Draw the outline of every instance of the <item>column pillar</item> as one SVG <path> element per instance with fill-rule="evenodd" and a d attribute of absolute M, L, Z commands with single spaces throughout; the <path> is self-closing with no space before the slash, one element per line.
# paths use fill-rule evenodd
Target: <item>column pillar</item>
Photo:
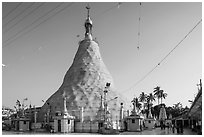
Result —
<path fill-rule="evenodd" d="M 81 121 L 83 124 L 84 118 L 84 107 L 81 107 Z"/>
<path fill-rule="evenodd" d="M 184 119 L 182 119 L 182 124 L 184 127 Z"/>
<path fill-rule="evenodd" d="M 124 116 L 123 113 L 124 113 L 123 110 L 124 112 L 123 107 L 123 103 L 121 103 L 120 111 L 120 115 L 119 122 L 120 129 L 123 129 L 123 120 Z"/>

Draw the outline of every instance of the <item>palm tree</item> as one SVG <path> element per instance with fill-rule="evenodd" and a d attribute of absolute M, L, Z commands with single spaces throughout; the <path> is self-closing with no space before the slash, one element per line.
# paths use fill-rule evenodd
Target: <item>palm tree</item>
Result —
<path fill-rule="evenodd" d="M 148 99 L 151 103 L 156 100 L 155 99 L 155 98 L 153 94 L 151 93 L 150 92 L 148 96 L 147 97 L 147 101 Z"/>
<path fill-rule="evenodd" d="M 147 98 L 148 110 L 151 106 L 153 101 L 155 101 L 155 98 L 153 94 L 152 93 L 149 93 L 148 97 L 147 95 Z"/>
<path fill-rule="evenodd" d="M 145 108 L 145 103 L 147 99 L 147 94 L 146 94 L 143 92 L 142 92 L 139 97 L 139 101 L 143 103 L 143 111 Z"/>
<path fill-rule="evenodd" d="M 164 97 L 164 100 L 167 96 L 167 93 L 163 93 L 165 92 L 163 90 L 159 90 L 162 92 L 160 92 L 161 102 L 162 105 L 162 100 Z"/>
<path fill-rule="evenodd" d="M 161 91 L 159 86 L 157 86 L 156 88 L 155 86 L 153 93 L 154 91 L 154 95 L 158 100 L 158 106 L 159 104 L 159 100 L 161 97 L 161 93 L 160 95 Z"/>
<path fill-rule="evenodd" d="M 162 101 L 163 97 L 164 99 L 167 97 L 167 93 L 164 93 L 164 90 L 161 90 L 159 86 L 155 87 L 157 88 L 153 88 L 156 90 L 153 91 L 155 96 L 157 97 L 158 101 L 158 106 L 159 104 L 159 99 L 161 99 L 161 103 L 162 105 Z"/>

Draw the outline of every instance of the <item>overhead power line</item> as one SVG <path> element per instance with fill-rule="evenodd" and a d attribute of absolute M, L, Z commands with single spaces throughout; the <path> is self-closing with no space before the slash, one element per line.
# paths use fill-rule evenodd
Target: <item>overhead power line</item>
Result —
<path fill-rule="evenodd" d="M 188 37 L 191 33 L 202 21 L 202 18 L 188 33 L 184 36 L 172 50 L 165 56 L 164 55 L 164 59 L 163 57 L 160 62 L 153 68 L 147 73 L 139 80 L 132 86 L 129 88 L 123 91 L 129 91 L 134 87 L 136 86 L 141 82 L 147 77 L 160 65 L 161 65 L 161 64 L 174 50 Z"/>
<path fill-rule="evenodd" d="M 2 47 L 5 47 L 10 44 L 17 39 L 22 36 L 33 30 L 33 29 L 37 27 L 41 24 L 48 20 L 48 19 L 52 17 L 52 16 L 47 19 L 36 26 L 32 29 L 27 31 L 22 34 L 18 36 L 19 33 L 21 33 L 35 23 L 43 17 L 45 16 L 50 12 L 52 11 L 49 11 L 49 12 L 42 16 L 32 23 L 25 27 L 21 30 L 13 35 L 13 36 L 8 39 L 4 41 L 3 42 L 4 46 Z M 104 13 L 109 11 L 116 7 L 119 8 L 121 8 L 119 7 L 123 4 L 119 2 L 119 3 L 116 4 L 118 5 L 115 5 L 112 7 L 104 11 L 101 15 L 104 14 Z M 69 7 L 69 5 L 68 5 L 61 10 L 55 14 L 54 15 L 58 14 L 59 13 L 68 7 Z M 58 6 L 54 9 L 51 10 L 55 10 Z M 71 4 L 73 4 L 72 2 L 70 5 L 71 7 Z M 7 32 L 9 31 L 8 29 Z"/>
<path fill-rule="evenodd" d="M 20 37 L 30 32 L 39 26 L 43 23 L 45 22 L 54 16 L 58 14 L 64 10 L 72 5 L 74 3 L 71 3 L 66 6 L 60 10 L 56 12 L 54 13 L 56 14 L 54 14 L 41 22 L 35 26 L 31 29 L 30 29 L 27 31 L 26 31 L 23 33 L 22 32 L 26 29 L 30 27 L 32 25 L 38 21 L 42 18 L 43 18 L 47 15 L 52 11 L 56 9 L 62 5 L 64 3 L 61 3 L 53 9 L 48 12 L 36 20 L 32 23 L 27 26 L 22 30 L 18 32 L 12 37 L 8 39 L 4 42 L 3 43 L 9 42 L 4 46 L 2 47 L 6 47 L 7 46 Z M 23 34 L 20 34 L 22 35 L 17 36 L 20 32 L 21 33 Z M 16 37 L 15 39 L 11 40 L 12 38 Z M 9 41 L 10 40 L 12 41 Z"/>
<path fill-rule="evenodd" d="M 17 22 L 11 26 L 9 27 L 10 28 L 3 32 L 4 33 L 5 33 L 12 29 L 14 27 L 21 22 L 27 17 L 33 13 L 38 9 L 44 5 L 46 3 L 40 3 L 38 6 L 29 12 L 24 16 Z"/>
<path fill-rule="evenodd" d="M 7 42 L 16 36 L 20 33 L 22 32 L 37 22 L 46 16 L 51 12 L 61 6 L 63 3 L 58 4 L 56 7 L 55 7 L 50 10 L 43 15 L 38 18 L 30 24 L 29 24 L 25 27 L 16 33 L 11 37 L 8 39 L 4 41 L 3 40 L 3 44 Z M 8 45 L 8 44 L 7 43 L 7 45 Z"/>
<path fill-rule="evenodd" d="M 17 18 L 22 14 L 28 9 L 35 4 L 33 3 L 35 2 L 32 3 L 27 7 L 16 15 L 14 18 L 12 18 L 5 23 L 5 25 L 7 25 L 11 22 Z"/>
<path fill-rule="evenodd" d="M 10 11 L 10 12 L 6 15 L 1 19 L 5 19 L 7 17 L 19 7 L 22 3 L 22 2 L 18 3 L 14 8 L 14 9 Z"/>
<path fill-rule="evenodd" d="M 142 5 L 140 1 L 139 6 L 139 13 L 138 26 L 138 44 L 137 48 L 139 51 L 140 45 L 140 29 L 141 15 L 141 5 Z"/>
<path fill-rule="evenodd" d="M 173 51 L 187 38 L 187 36 L 202 22 L 202 19 L 190 30 L 178 44 L 165 56 L 158 64 L 159 66 Z"/>
<path fill-rule="evenodd" d="M 102 15 L 114 9 L 115 8 L 120 8 L 120 7 L 123 3 L 120 2 L 115 5 L 107 9 L 101 13 L 97 15 L 93 16 L 93 18 L 97 18 Z"/>

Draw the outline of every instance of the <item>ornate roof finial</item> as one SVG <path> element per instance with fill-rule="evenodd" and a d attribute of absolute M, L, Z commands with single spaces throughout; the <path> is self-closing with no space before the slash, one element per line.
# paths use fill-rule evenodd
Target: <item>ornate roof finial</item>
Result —
<path fill-rule="evenodd" d="M 90 16 L 89 13 L 90 7 L 88 3 L 86 7 L 86 8 L 88 11 L 87 18 L 91 17 Z"/>
<path fill-rule="evenodd" d="M 86 29 L 85 35 L 85 39 L 93 40 L 92 39 L 92 22 L 90 18 L 90 12 L 89 14 L 90 8 L 89 3 L 86 7 L 87 11 L 88 9 L 87 18 L 85 22 L 85 31 Z"/>

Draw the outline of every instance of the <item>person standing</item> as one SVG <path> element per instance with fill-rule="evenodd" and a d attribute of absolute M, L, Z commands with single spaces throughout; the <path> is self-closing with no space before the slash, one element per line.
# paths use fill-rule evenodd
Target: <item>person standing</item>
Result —
<path fill-rule="evenodd" d="M 177 133 L 178 135 L 180 133 L 179 126 L 180 128 L 180 124 L 178 124 L 176 125 Z"/>
<path fill-rule="evenodd" d="M 172 131 L 174 134 L 175 130 L 175 126 L 176 125 L 172 124 Z"/>
<path fill-rule="evenodd" d="M 170 122 L 169 128 L 170 126 L 170 131 L 172 131 L 172 123 Z"/>
<path fill-rule="evenodd" d="M 163 130 L 163 121 L 160 122 L 161 130 Z"/>
<path fill-rule="evenodd" d="M 168 131 L 167 129 L 168 133 L 169 133 L 170 124 L 168 123 L 167 122 L 167 127 Z"/>
<path fill-rule="evenodd" d="M 180 125 L 180 131 L 182 135 L 183 133 L 183 124 Z"/>

